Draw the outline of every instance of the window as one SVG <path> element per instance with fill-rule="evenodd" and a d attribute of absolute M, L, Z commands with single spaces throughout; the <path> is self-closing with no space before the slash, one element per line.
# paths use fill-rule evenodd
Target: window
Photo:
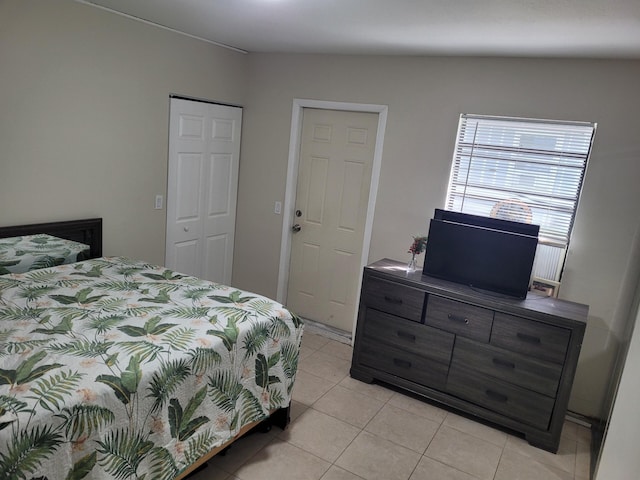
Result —
<path fill-rule="evenodd" d="M 449 210 L 541 225 L 539 241 L 533 273 L 534 277 L 558 282 L 560 279 L 589 155 L 596 127 L 595 123 L 540 120 L 461 114 L 445 208 Z"/>

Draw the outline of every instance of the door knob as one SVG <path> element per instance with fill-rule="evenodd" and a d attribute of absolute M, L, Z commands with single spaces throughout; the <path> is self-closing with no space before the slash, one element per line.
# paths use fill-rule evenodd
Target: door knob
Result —
<path fill-rule="evenodd" d="M 295 232 L 299 232 L 301 230 L 301 226 L 298 224 L 296 224 L 292 226 L 292 231 Z"/>
<path fill-rule="evenodd" d="M 189 231 L 189 227 L 185 227 L 187 226 L 183 227 L 183 229 L 186 233 L 187 232 Z"/>

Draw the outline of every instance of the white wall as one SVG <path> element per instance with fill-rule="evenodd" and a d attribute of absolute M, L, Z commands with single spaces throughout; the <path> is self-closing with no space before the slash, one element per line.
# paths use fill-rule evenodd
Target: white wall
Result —
<path fill-rule="evenodd" d="M 471 113 L 589 121 L 598 122 L 598 129 L 577 218 L 561 294 L 564 299 L 591 304 L 589 322 L 569 408 L 585 415 L 601 416 L 610 373 L 626 321 L 634 287 L 624 284 L 639 267 L 629 262 L 633 252 L 633 235 L 640 221 L 637 211 L 639 201 L 640 151 L 636 119 L 640 104 L 636 83 L 640 75 L 640 61 L 555 60 L 500 58 L 400 57 L 254 54 L 250 55 L 250 81 L 244 122 L 236 250 L 234 285 L 274 296 L 276 292 L 282 217 L 273 213 L 274 202 L 284 198 L 292 102 L 296 98 L 389 105 L 382 165 L 369 260 L 387 257 L 405 260 L 412 235 L 426 233 L 428 220 L 436 207 L 443 207 L 459 113 Z"/>
<path fill-rule="evenodd" d="M 1 0 L 0 9 L 0 225 L 73 219 L 94 216 L 104 218 L 104 252 L 108 255 L 124 255 L 159 263 L 164 262 L 165 210 L 153 210 L 155 194 L 166 194 L 169 109 L 170 93 L 240 104 L 244 102 L 247 56 L 237 53 L 69 0 Z"/>
<path fill-rule="evenodd" d="M 630 310 L 628 323 L 611 376 L 605 406 L 606 414 L 602 416 L 606 421 L 602 443 L 596 467 L 596 479 L 603 480 L 633 477 L 632 473 L 637 472 L 640 466 L 640 461 L 637 457 L 636 439 L 640 439 L 640 421 L 636 411 L 640 400 L 640 388 L 637 380 L 640 367 L 640 275 L 636 268 L 636 277 L 628 279 L 629 290 L 633 291 L 635 295 Z M 640 265 L 640 227 L 634 238 L 635 247 L 634 251 L 635 255 L 631 258 L 629 264 Z M 635 284 L 635 289 L 629 288 Z"/>
<path fill-rule="evenodd" d="M 638 379 L 640 375 L 640 308 L 634 319 L 635 323 L 628 350 L 608 428 L 605 433 L 604 441 L 594 480 L 601 480 L 632 479 L 637 478 L 640 471 L 640 455 L 638 455 L 638 445 L 640 445 L 640 415 L 638 415 L 638 409 L 640 405 L 640 383 Z"/>

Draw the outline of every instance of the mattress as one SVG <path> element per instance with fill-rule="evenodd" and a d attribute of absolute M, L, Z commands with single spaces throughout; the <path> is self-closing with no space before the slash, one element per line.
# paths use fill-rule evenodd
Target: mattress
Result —
<path fill-rule="evenodd" d="M 303 327 L 301 320 L 280 304 L 256 294 L 186 276 L 158 266 L 118 257 L 96 259 L 23 273 L 0 275 L 0 478 L 97 479 L 171 479 L 208 452 L 234 437 L 243 426 L 267 417 L 269 412 L 289 405 L 296 374 Z"/>

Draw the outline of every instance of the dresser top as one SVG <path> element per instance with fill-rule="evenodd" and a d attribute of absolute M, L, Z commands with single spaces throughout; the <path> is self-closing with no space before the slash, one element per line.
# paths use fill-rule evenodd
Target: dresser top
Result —
<path fill-rule="evenodd" d="M 587 305 L 545 296 L 530 292 L 524 300 L 440 279 L 422 274 L 421 268 L 411 273 L 407 272 L 406 264 L 398 261 L 385 258 L 369 265 L 365 268 L 369 273 L 383 276 L 413 287 L 425 289 L 427 292 L 493 309 L 494 310 L 517 315 L 527 315 L 543 320 L 553 317 L 580 323 L 586 323 L 589 309 Z"/>

